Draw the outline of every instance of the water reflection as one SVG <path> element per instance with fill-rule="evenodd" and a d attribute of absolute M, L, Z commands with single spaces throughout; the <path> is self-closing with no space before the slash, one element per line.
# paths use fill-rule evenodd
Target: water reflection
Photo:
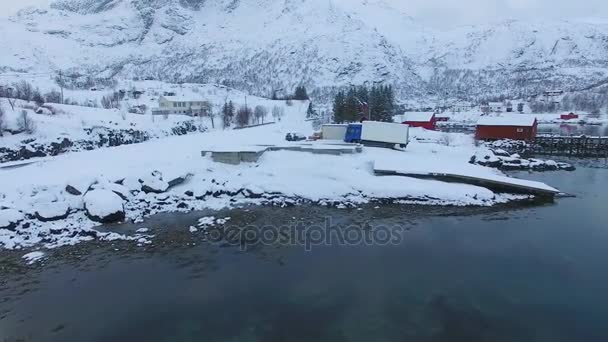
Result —
<path fill-rule="evenodd" d="M 599 136 L 608 136 L 608 125 L 589 125 L 567 124 L 540 124 L 538 127 L 538 132 L 542 134 L 570 135 L 576 135 Z"/>

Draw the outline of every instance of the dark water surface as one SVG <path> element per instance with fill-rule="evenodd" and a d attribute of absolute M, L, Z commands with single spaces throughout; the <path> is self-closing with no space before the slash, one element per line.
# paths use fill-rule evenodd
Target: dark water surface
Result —
<path fill-rule="evenodd" d="M 555 204 L 497 209 L 422 208 L 391 206 L 376 209 L 372 206 L 360 210 L 307 207 L 285 208 L 253 208 L 248 212 L 229 213 L 235 223 L 280 224 L 302 220 L 306 224 L 323 222 L 328 216 L 338 228 L 353 224 L 364 227 L 395 226 L 403 227 L 403 241 L 393 246 L 317 246 L 307 253 L 302 247 L 256 246 L 243 253 L 239 248 L 205 243 L 202 235 L 186 232 L 197 216 L 169 216 L 147 223 L 159 236 L 153 246 L 144 248 L 122 243 L 69 248 L 52 255 L 46 266 L 6 272 L 0 281 L 0 341 L 520 341 L 608 341 L 608 168 L 581 168 L 573 173 L 520 174 L 524 177 L 542 180 L 578 197 L 558 200 Z"/>

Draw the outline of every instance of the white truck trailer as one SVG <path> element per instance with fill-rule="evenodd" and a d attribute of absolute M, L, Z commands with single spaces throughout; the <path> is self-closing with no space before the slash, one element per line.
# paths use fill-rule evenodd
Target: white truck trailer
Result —
<path fill-rule="evenodd" d="M 404 124 L 369 121 L 365 121 L 361 124 L 353 124 L 349 125 L 346 135 L 345 142 L 359 142 L 368 146 L 393 148 L 394 147 L 405 148 L 409 141 L 409 126 Z"/>
<path fill-rule="evenodd" d="M 338 140 L 342 141 L 344 140 L 348 125 L 346 124 L 324 124 L 321 129 L 322 135 L 322 139 L 327 140 Z"/>

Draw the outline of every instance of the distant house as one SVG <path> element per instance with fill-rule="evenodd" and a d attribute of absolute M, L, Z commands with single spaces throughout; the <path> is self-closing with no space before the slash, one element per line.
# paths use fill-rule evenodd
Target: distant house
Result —
<path fill-rule="evenodd" d="M 547 103 L 559 104 L 564 94 L 564 90 L 547 90 L 549 91 L 544 91 L 540 100 Z"/>
<path fill-rule="evenodd" d="M 559 117 L 563 120 L 569 120 L 578 119 L 579 117 L 580 116 L 572 112 L 567 114 L 563 114 Z"/>
<path fill-rule="evenodd" d="M 450 116 L 445 114 L 435 114 L 436 120 L 438 122 L 446 122 L 450 121 Z"/>
<path fill-rule="evenodd" d="M 497 113 L 501 113 L 506 112 L 506 105 L 502 102 L 491 102 L 488 104 L 489 110 L 490 112 Z"/>
<path fill-rule="evenodd" d="M 548 90 L 543 92 L 543 96 L 560 96 L 564 94 L 564 91 L 562 90 Z"/>
<path fill-rule="evenodd" d="M 496 117 L 481 117 L 477 123 L 476 128 L 476 139 L 481 140 L 498 140 L 502 139 L 523 140 L 527 141 L 532 140 L 536 137 L 538 124 L 535 117 L 521 115 L 508 115 L 510 116 Z"/>
<path fill-rule="evenodd" d="M 430 130 L 435 130 L 436 128 L 437 119 L 434 112 L 407 112 L 402 115 L 397 116 L 397 121 L 410 126 L 411 127 L 419 127 L 424 128 Z"/>
<path fill-rule="evenodd" d="M 454 104 L 450 108 L 453 113 L 467 112 L 470 112 L 474 107 L 473 105 L 467 102 L 459 102 Z"/>
<path fill-rule="evenodd" d="M 159 99 L 159 107 L 151 110 L 154 115 L 167 115 L 176 114 L 196 116 L 200 116 L 207 115 L 209 109 L 209 102 L 203 99 L 197 98 L 198 99 L 182 96 L 161 96 Z"/>

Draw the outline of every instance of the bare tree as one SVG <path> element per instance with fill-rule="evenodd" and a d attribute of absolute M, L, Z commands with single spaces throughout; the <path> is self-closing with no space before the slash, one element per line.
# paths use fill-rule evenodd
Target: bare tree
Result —
<path fill-rule="evenodd" d="M 276 121 L 280 121 L 284 114 L 284 108 L 276 106 L 274 106 L 272 110 L 272 115 L 274 120 Z"/>
<path fill-rule="evenodd" d="M 264 118 L 266 117 L 267 113 L 267 109 L 264 107 L 260 105 L 259 105 L 255 107 L 254 112 L 254 116 L 256 120 L 257 123 L 260 123 L 260 120 L 263 124 L 264 122 Z"/>
<path fill-rule="evenodd" d="M 243 127 L 249 125 L 250 119 L 252 115 L 251 111 L 252 110 L 245 106 L 241 106 L 238 110 L 236 114 L 236 122 L 239 127 Z"/>
<path fill-rule="evenodd" d="M 21 81 L 14 84 L 14 93 L 15 91 L 14 97 L 26 101 L 31 101 L 33 96 L 34 90 L 31 84 L 24 80 Z"/>
<path fill-rule="evenodd" d="M 11 108 L 14 112 L 14 107 L 15 103 L 14 94 L 15 92 L 13 87 L 7 86 L 0 86 L 0 97 L 5 97 L 9 103 L 11 107 Z"/>
<path fill-rule="evenodd" d="M 61 93 L 55 89 L 44 95 L 45 101 L 47 103 L 55 103 L 60 104 L 61 102 Z"/>
<path fill-rule="evenodd" d="M 449 133 L 443 133 L 440 137 L 438 142 L 443 145 L 447 146 L 451 146 L 453 143 L 453 135 Z"/>
<path fill-rule="evenodd" d="M 5 114 L 4 109 L 1 103 L 0 104 L 0 137 L 4 136 L 3 135 L 3 132 L 5 124 L 4 122 Z"/>
<path fill-rule="evenodd" d="M 213 109 L 211 105 L 210 105 L 208 110 L 207 112 L 207 116 L 210 118 L 213 130 L 215 127 L 214 119 L 216 116 L 216 114 Z"/>
<path fill-rule="evenodd" d="M 113 92 L 112 94 L 107 96 L 103 96 L 101 100 L 101 104 L 103 108 L 108 109 L 120 108 L 120 104 L 121 98 L 124 96 L 119 92 Z"/>
<path fill-rule="evenodd" d="M 32 134 L 34 133 L 36 128 L 35 123 L 29 116 L 28 112 L 26 110 L 22 110 L 17 122 L 20 130 L 28 134 Z"/>
<path fill-rule="evenodd" d="M 45 102 L 45 100 L 43 96 L 41 94 L 39 89 L 37 87 L 33 92 L 32 96 L 32 100 L 38 107 L 42 106 Z"/>

